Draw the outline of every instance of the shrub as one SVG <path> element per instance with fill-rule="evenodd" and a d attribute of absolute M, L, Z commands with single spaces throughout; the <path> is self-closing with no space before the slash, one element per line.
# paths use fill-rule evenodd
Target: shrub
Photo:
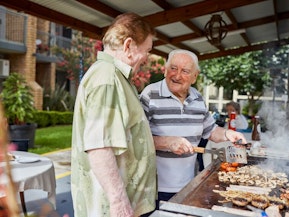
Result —
<path fill-rule="evenodd" d="M 17 73 L 11 73 L 3 83 L 3 89 L 0 97 L 1 97 L 5 111 L 5 114 L 8 119 L 9 124 L 22 125 L 30 122 L 33 117 L 33 113 L 35 110 L 33 102 L 33 96 L 31 88 L 28 85 L 25 79 L 21 74 Z"/>
<path fill-rule="evenodd" d="M 61 88 L 59 85 L 56 85 L 55 90 L 48 93 L 45 93 L 43 97 L 43 110 L 56 111 L 73 111 L 74 104 L 75 100 L 75 97 L 71 96 L 69 92 L 65 90 L 65 86 L 64 84 Z"/>
<path fill-rule="evenodd" d="M 68 112 L 50 111 L 36 111 L 34 114 L 34 122 L 36 122 L 39 128 L 44 127 L 59 125 L 68 125 L 72 124 L 73 118 L 73 112 Z"/>

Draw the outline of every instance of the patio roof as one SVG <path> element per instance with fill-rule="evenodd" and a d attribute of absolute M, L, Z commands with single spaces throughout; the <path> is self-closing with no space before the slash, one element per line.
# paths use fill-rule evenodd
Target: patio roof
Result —
<path fill-rule="evenodd" d="M 126 12 L 134 12 L 142 16 L 154 26 L 157 32 L 152 53 L 166 57 L 171 50 L 177 48 L 187 49 L 196 53 L 200 60 L 229 55 L 235 55 L 250 51 L 276 46 L 284 45 L 289 43 L 289 1 L 281 0 L 168 0 L 101 0 L 97 1 L 87 0 L 67 0 L 63 1 L 55 0 L 0 0 L 1 5 L 57 23 L 82 31 L 86 37 L 101 39 L 106 28 L 117 15 Z M 214 14 L 219 14 L 227 24 L 228 33 L 220 45 L 216 46 L 210 43 L 205 36 L 204 32 L 204 28 L 206 24 Z"/>

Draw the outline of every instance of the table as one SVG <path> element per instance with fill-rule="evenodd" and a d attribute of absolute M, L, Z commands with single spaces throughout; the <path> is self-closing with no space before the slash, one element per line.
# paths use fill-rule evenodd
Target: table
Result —
<path fill-rule="evenodd" d="M 13 151 L 11 152 L 16 158 L 16 160 L 10 162 L 12 175 L 16 190 L 20 192 L 20 196 L 23 213 L 26 214 L 26 209 L 24 195 L 24 191 L 30 189 L 37 189 L 42 190 L 48 192 L 48 200 L 54 207 L 56 210 L 56 182 L 55 175 L 54 166 L 52 161 L 46 157 L 32 153 L 20 151 Z M 29 161 L 33 161 L 34 158 L 35 162 L 27 162 Z M 20 163 L 20 161 L 28 161 L 24 162 Z M 0 165 L 2 166 L 5 164 L 1 163 Z"/>

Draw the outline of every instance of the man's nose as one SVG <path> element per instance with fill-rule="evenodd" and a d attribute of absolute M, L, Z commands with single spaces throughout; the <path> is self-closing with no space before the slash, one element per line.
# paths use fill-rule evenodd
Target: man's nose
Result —
<path fill-rule="evenodd" d="M 182 70 L 177 70 L 176 73 L 176 77 L 178 78 L 182 76 Z"/>

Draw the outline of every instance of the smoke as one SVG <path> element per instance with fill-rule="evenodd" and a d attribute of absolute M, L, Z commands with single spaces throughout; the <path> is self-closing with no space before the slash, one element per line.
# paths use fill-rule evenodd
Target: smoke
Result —
<path fill-rule="evenodd" d="M 263 102 L 261 108 L 258 113 L 258 114 L 263 121 L 265 125 L 266 130 L 260 134 L 261 144 L 266 147 L 266 150 L 268 158 L 265 162 L 262 163 L 265 167 L 274 169 L 278 168 L 278 170 L 288 171 L 289 167 L 287 161 L 285 161 L 289 159 L 289 120 L 286 115 L 286 109 L 284 103 L 268 102 Z"/>
<path fill-rule="evenodd" d="M 286 110 L 283 104 L 274 102 L 263 102 L 261 109 L 259 110 L 258 114 L 264 122 L 266 130 L 260 134 L 262 144 L 266 145 L 268 147 L 273 147 L 277 149 L 288 150 L 289 152 L 289 121 L 286 116 Z"/>

